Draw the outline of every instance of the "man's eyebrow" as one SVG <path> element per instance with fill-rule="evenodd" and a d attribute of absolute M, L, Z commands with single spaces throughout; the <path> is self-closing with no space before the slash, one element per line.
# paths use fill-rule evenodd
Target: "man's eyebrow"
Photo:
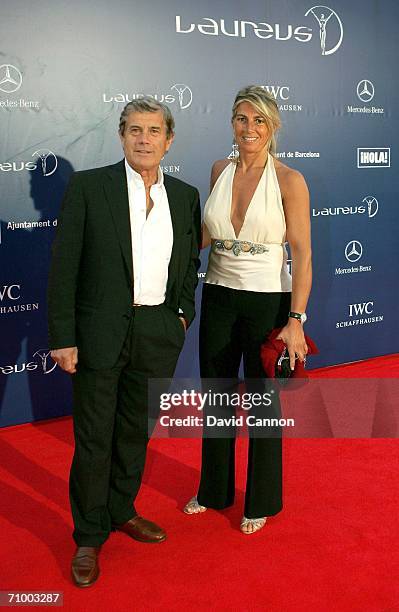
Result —
<path fill-rule="evenodd" d="M 131 124 L 128 129 L 134 129 L 139 128 L 137 129 L 142 129 L 142 126 L 134 124 Z M 150 129 L 156 129 L 161 130 L 161 126 L 157 125 L 149 125 Z"/>

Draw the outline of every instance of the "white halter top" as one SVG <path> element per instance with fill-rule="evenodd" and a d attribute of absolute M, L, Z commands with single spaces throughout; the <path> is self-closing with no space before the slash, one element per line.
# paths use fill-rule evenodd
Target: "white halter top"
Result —
<path fill-rule="evenodd" d="M 239 234 L 236 238 L 231 219 L 232 186 L 236 167 L 236 163 L 230 163 L 219 176 L 206 203 L 204 211 L 204 222 L 212 238 L 212 242 L 205 282 L 236 289 L 260 292 L 291 292 L 292 280 L 287 267 L 286 234 L 286 226 L 281 194 L 275 170 L 273 157 L 269 155 L 262 175 L 249 205 Z"/>

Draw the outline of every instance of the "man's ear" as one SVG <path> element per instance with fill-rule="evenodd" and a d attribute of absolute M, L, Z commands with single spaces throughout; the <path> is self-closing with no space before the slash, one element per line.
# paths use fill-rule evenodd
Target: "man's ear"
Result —
<path fill-rule="evenodd" d="M 175 135 L 173 132 L 167 140 L 166 147 L 166 152 L 170 150 L 169 149 L 174 140 Z"/>

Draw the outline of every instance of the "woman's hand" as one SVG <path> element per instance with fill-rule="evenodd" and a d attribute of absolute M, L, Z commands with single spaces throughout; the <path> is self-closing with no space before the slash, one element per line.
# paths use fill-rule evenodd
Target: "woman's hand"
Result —
<path fill-rule="evenodd" d="M 308 348 L 305 339 L 302 323 L 298 319 L 290 318 L 285 327 L 281 331 L 277 339 L 281 339 L 287 347 L 290 359 L 290 369 L 294 371 L 296 355 L 303 362 L 309 349 Z"/>

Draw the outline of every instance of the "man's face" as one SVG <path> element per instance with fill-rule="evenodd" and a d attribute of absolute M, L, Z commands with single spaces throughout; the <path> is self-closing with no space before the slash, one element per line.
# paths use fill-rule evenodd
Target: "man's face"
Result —
<path fill-rule="evenodd" d="M 122 145 L 126 159 L 129 164 L 136 172 L 140 173 L 143 171 L 156 171 L 163 156 L 168 151 L 173 140 L 173 134 L 168 138 L 166 134 L 166 127 L 163 116 L 162 111 L 155 112 L 132 112 L 128 115 L 125 126 L 124 134 L 120 136 Z"/>

